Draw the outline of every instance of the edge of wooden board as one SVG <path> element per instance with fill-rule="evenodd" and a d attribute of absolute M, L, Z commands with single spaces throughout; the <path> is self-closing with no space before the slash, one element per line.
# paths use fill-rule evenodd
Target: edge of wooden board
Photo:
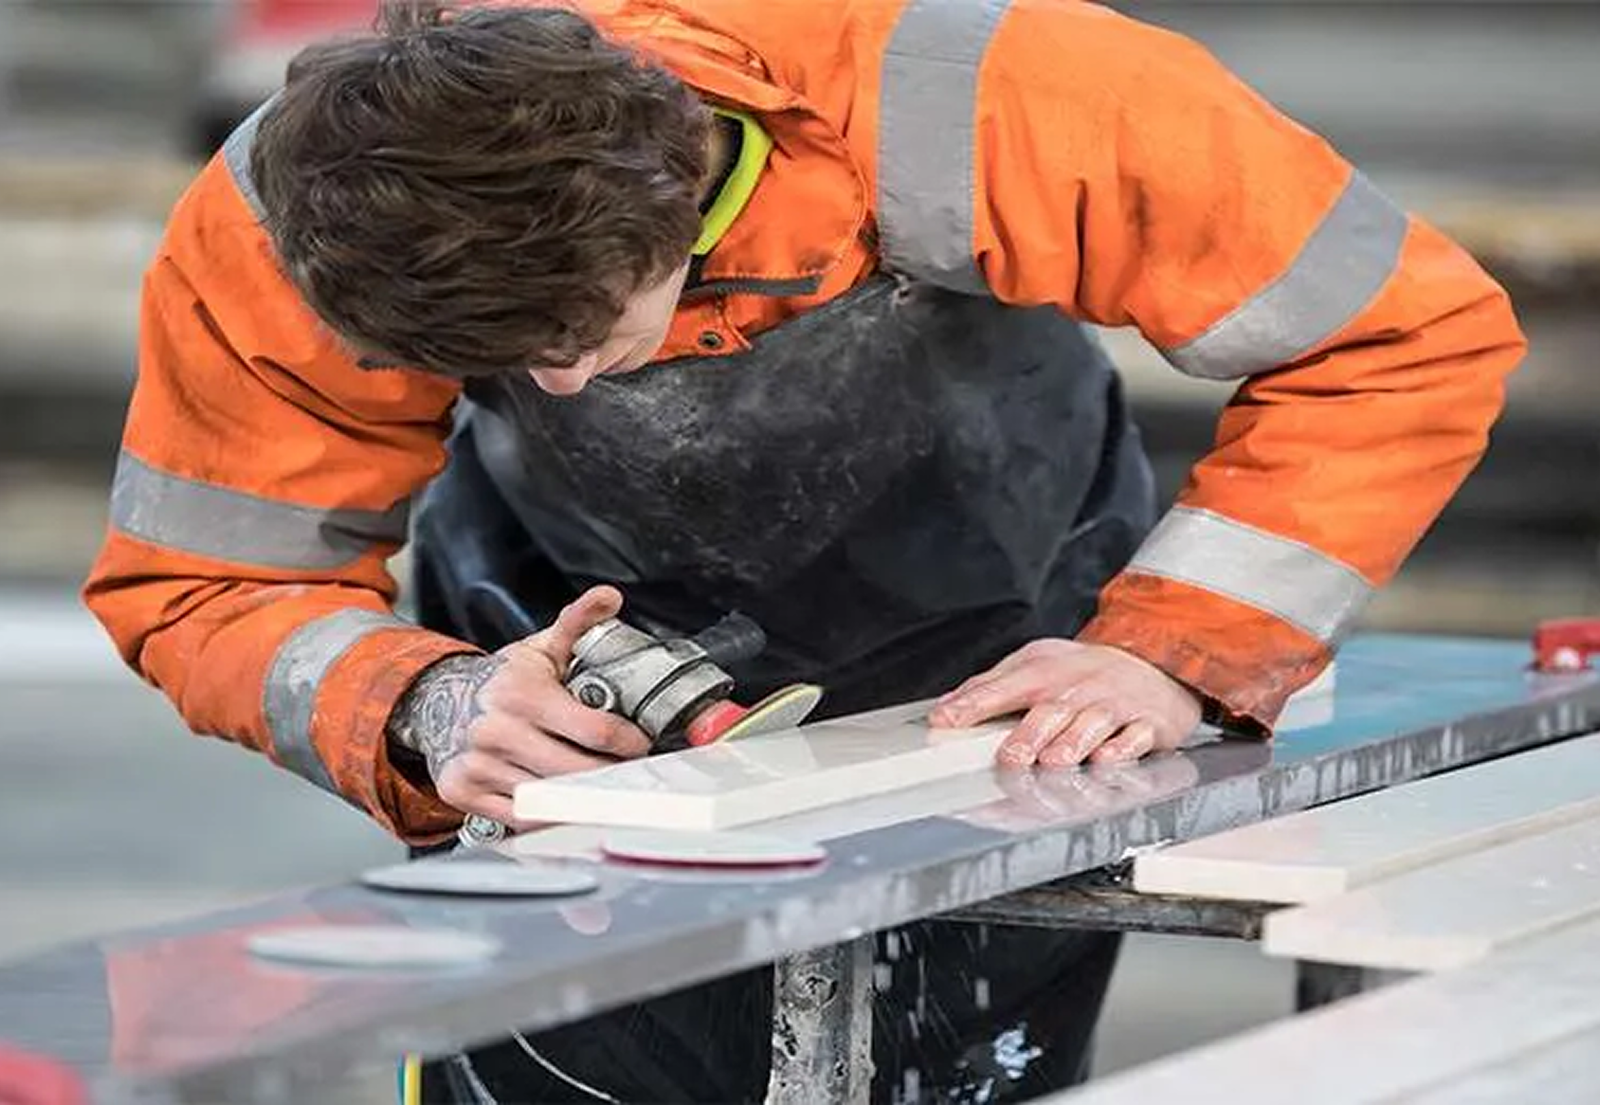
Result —
<path fill-rule="evenodd" d="M 999 744 L 1010 731 L 964 735 L 957 740 L 933 743 L 915 752 L 823 771 L 807 778 L 830 779 L 825 796 L 807 795 L 796 778 L 776 779 L 719 795 L 698 795 L 659 791 L 642 792 L 616 788 L 591 788 L 580 782 L 581 776 L 522 784 L 514 797 L 515 815 L 522 820 L 621 827 L 662 828 L 730 829 L 901 790 L 989 767 Z M 936 753 L 949 761 L 936 774 L 920 776 L 907 770 L 907 759 L 922 761 L 934 758 Z M 664 816 L 640 816 L 640 804 L 646 797 Z M 952 755 L 951 748 L 959 748 L 962 754 Z M 847 780 L 849 790 L 840 790 Z"/>

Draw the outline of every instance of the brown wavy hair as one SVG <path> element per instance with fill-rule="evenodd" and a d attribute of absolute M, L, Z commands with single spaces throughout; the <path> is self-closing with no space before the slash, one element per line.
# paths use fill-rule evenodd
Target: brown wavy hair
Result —
<path fill-rule="evenodd" d="M 368 362 L 397 363 L 458 377 L 521 371 L 537 365 L 566 365 L 603 342 L 632 294 L 665 278 L 687 259 L 700 228 L 696 190 L 706 170 L 707 110 L 692 92 L 670 72 L 605 39 L 582 15 L 555 7 L 448 8 L 437 2 L 390 0 L 381 9 L 375 33 L 318 44 L 297 55 L 277 100 L 264 113 L 253 145 L 251 169 L 270 237 L 288 277 L 322 320 Z"/>

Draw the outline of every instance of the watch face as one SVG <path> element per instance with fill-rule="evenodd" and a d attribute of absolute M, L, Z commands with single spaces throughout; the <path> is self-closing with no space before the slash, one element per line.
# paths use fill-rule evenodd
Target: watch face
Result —
<path fill-rule="evenodd" d="M 469 815 L 464 822 L 459 835 L 465 841 L 476 843 L 492 843 L 503 839 L 506 834 L 505 826 L 479 815 Z"/>

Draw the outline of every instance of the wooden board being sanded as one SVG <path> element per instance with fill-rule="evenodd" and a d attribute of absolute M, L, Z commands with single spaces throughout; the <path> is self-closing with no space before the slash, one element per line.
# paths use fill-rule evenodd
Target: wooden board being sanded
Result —
<path fill-rule="evenodd" d="M 992 768 L 996 750 L 1017 721 L 1013 718 L 969 729 L 934 730 L 925 722 L 930 700 L 609 766 L 592 771 L 520 784 L 514 795 L 514 816 L 524 821 L 643 828 L 707 830 L 734 828 L 937 782 Z M 1297 694 L 1285 711 L 1280 731 L 1319 723 L 1331 712 L 1335 670 L 1330 666 L 1320 678 Z"/>
<path fill-rule="evenodd" d="M 623 763 L 597 770 L 520 784 L 514 795 L 514 813 L 519 820 L 670 829 L 727 829 L 980 770 L 991 764 L 1000 743 L 1015 725 L 1010 721 L 970 729 L 932 730 L 924 720 L 931 703 L 921 702 L 822 723 Z"/>

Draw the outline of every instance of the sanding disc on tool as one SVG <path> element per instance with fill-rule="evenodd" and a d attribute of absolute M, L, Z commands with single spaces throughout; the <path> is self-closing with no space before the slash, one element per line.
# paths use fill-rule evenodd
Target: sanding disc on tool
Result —
<path fill-rule="evenodd" d="M 590 891 L 598 885 L 598 879 L 591 873 L 578 867 L 535 866 L 505 861 L 473 861 L 461 860 L 405 863 L 368 870 L 361 875 L 360 881 L 370 887 L 394 891 L 469 896 L 525 897 L 570 895 Z"/>
<path fill-rule="evenodd" d="M 249 950 L 258 957 L 296 964 L 343 967 L 386 968 L 445 967 L 468 965 L 490 959 L 500 950 L 500 943 L 491 937 L 448 929 L 423 929 L 400 926 L 322 925 L 281 929 L 257 934 L 248 941 Z"/>
<path fill-rule="evenodd" d="M 756 734 L 793 728 L 801 724 L 817 706 L 824 694 L 822 687 L 809 684 L 793 684 L 780 689 L 749 708 L 740 719 L 721 732 L 717 740 L 729 740 Z"/>
<path fill-rule="evenodd" d="M 826 859 L 826 849 L 812 841 L 788 839 L 734 831 L 708 832 L 640 829 L 612 831 L 601 842 L 602 852 L 609 857 L 628 862 L 677 866 L 744 867 L 779 867 L 816 864 Z"/>

